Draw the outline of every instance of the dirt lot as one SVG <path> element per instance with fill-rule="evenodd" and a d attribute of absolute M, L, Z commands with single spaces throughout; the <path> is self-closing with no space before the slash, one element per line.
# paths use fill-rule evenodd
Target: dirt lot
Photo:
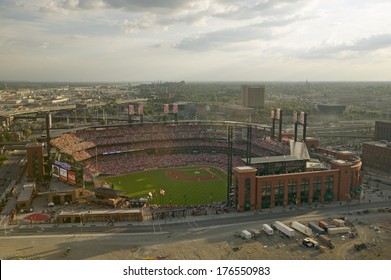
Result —
<path fill-rule="evenodd" d="M 260 224 L 233 225 L 220 228 L 214 228 L 191 230 L 182 233 L 140 234 L 121 234 L 97 236 L 77 236 L 70 235 L 46 237 L 0 238 L 0 245 L 1 249 L 0 259 L 54 259 L 61 260 L 74 259 L 78 260 L 87 259 L 120 260 L 135 259 L 176 259 L 185 260 L 196 259 L 206 260 L 229 259 L 293 259 L 297 260 L 316 259 L 322 260 L 331 259 L 391 259 L 391 212 L 349 216 L 358 235 L 354 240 L 344 235 L 331 237 L 336 246 L 333 250 L 329 249 L 322 253 L 318 250 L 301 246 L 301 240 L 305 237 L 297 234 L 294 239 L 286 239 L 277 234 L 271 237 L 262 234 L 260 238 L 247 241 L 234 237 L 235 232 L 245 229 L 260 227 Z M 365 244 L 365 249 L 359 251 L 353 246 L 357 244 Z M 307 217 L 299 217 L 299 221 L 314 220 L 312 215 Z"/>

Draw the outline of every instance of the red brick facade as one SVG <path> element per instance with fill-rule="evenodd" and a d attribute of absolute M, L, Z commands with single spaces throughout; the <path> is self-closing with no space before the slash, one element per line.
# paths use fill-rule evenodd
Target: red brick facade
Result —
<path fill-rule="evenodd" d="M 251 167 L 236 167 L 233 169 L 234 173 L 233 185 L 233 203 L 238 206 L 239 211 L 258 210 L 265 208 L 273 208 L 276 206 L 282 206 L 286 207 L 307 204 L 326 203 L 334 201 L 338 201 L 347 200 L 347 195 L 360 186 L 361 182 L 361 161 L 349 162 L 341 160 L 336 160 L 331 162 L 331 169 L 329 170 L 293 173 L 263 176 L 256 176 L 256 169 Z"/>
<path fill-rule="evenodd" d="M 33 180 L 41 178 L 43 178 L 44 174 L 44 144 L 42 143 L 34 143 L 36 144 L 31 143 L 33 144 L 28 144 L 26 145 L 27 161 L 28 178 L 29 180 Z"/>
<path fill-rule="evenodd" d="M 391 145 L 389 146 L 388 144 L 380 142 L 366 142 L 368 143 L 363 143 L 362 148 L 362 152 L 361 157 L 365 168 L 373 168 L 391 174 Z"/>

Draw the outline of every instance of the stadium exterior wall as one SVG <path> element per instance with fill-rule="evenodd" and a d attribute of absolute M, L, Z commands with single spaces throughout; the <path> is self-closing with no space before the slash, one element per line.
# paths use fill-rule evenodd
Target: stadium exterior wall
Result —
<path fill-rule="evenodd" d="M 328 170 L 261 176 L 256 176 L 256 169 L 252 168 L 235 167 L 233 170 L 233 185 L 234 183 L 233 204 L 237 206 L 239 211 L 251 210 L 252 211 L 267 208 L 273 208 L 277 206 L 290 207 L 299 206 L 303 204 L 315 205 L 337 201 L 346 201 L 354 196 L 355 192 L 360 186 L 362 182 L 361 177 L 361 161 L 357 161 L 352 163 L 337 161 L 332 163 L 332 168 Z M 250 207 L 246 207 L 245 200 L 243 199 L 246 195 L 246 180 L 251 183 L 247 186 L 247 193 L 251 193 L 251 203 Z M 251 186 L 249 191 L 248 186 Z"/>

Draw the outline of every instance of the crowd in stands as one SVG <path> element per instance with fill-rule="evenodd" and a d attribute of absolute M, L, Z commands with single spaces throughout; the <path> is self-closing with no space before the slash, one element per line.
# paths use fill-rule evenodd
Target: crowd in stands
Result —
<path fill-rule="evenodd" d="M 85 179 L 88 180 L 95 174 L 101 174 L 114 175 L 146 170 L 156 168 L 163 168 L 184 166 L 207 165 L 217 167 L 222 169 L 226 169 L 227 155 L 222 154 L 200 153 L 196 153 L 192 154 L 188 153 L 166 154 L 155 154 L 151 155 L 144 152 L 137 152 L 133 153 L 129 153 L 101 156 L 98 161 L 91 159 L 84 161 L 84 171 Z M 241 157 L 235 156 L 233 158 L 233 166 L 239 166 L 243 165 Z"/>
<path fill-rule="evenodd" d="M 92 166 L 90 172 L 114 174 L 142 170 L 153 167 L 162 167 L 177 166 L 189 164 L 193 161 L 199 163 L 211 161 L 217 167 L 219 161 L 225 167 L 226 155 L 219 155 L 218 152 L 226 152 L 228 147 L 227 140 L 227 125 L 217 124 L 202 124 L 196 123 L 174 124 L 148 123 L 143 125 L 123 126 L 109 128 L 87 129 L 65 134 L 51 141 L 52 145 L 62 153 L 72 156 L 75 161 L 82 162 L 84 166 Z M 290 154 L 289 146 L 269 139 L 269 132 L 262 127 L 253 127 L 251 153 L 253 157 L 280 155 L 286 155 Z M 234 154 L 244 156 L 247 150 L 247 126 L 233 126 L 233 146 Z M 172 154 L 157 155 L 160 149 L 182 149 L 187 147 L 204 152 L 207 147 L 211 153 L 190 154 L 186 155 L 177 151 Z M 131 161 L 131 164 L 123 164 L 111 167 L 111 158 L 118 160 Z M 93 170 L 98 156 L 99 160 L 99 170 Z M 121 170 L 125 165 L 133 170 Z M 154 155 L 146 152 L 151 149 Z M 116 155 L 105 155 L 109 153 L 116 153 Z M 107 170 L 103 169 L 107 162 Z M 143 151 L 135 154 L 134 151 Z M 214 159 L 221 156 L 225 158 Z M 216 148 L 216 155 L 213 149 Z M 239 165 L 244 164 L 240 161 Z"/>

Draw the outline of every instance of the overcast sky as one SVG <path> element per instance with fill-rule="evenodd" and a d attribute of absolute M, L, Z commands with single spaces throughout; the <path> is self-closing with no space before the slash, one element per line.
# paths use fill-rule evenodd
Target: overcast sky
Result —
<path fill-rule="evenodd" d="M 385 0 L 206 0 L 0 0 L 0 80 L 41 81 L 267 81 L 391 81 L 391 1 Z"/>

